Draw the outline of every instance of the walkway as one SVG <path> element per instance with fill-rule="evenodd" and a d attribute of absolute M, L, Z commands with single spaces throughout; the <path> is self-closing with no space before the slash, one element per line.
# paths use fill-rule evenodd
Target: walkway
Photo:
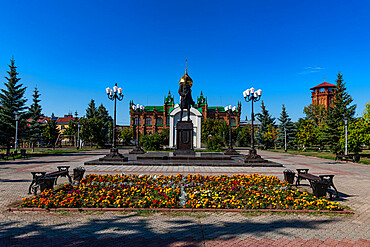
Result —
<path fill-rule="evenodd" d="M 30 246 L 34 245 L 51 246 L 100 246 L 104 245 L 133 246 L 292 246 L 370 246 L 370 189 L 370 166 L 326 160 L 317 158 L 262 151 L 258 152 L 265 158 L 283 164 L 285 168 L 215 167 L 197 167 L 107 166 L 85 166 L 86 174 L 93 173 L 107 174 L 120 173 L 145 174 L 176 174 L 180 173 L 219 174 L 255 173 L 275 175 L 283 180 L 283 169 L 309 168 L 313 174 L 335 174 L 334 181 L 342 199 L 341 204 L 350 206 L 357 214 L 349 216 L 327 216 L 263 214 L 259 215 L 232 213 L 157 213 L 153 214 L 109 212 L 91 212 L 87 213 L 73 212 L 8 212 L 7 208 L 16 206 L 26 194 L 31 180 L 31 171 L 55 171 L 57 165 L 69 165 L 72 169 L 82 165 L 85 161 L 99 158 L 108 151 L 100 150 L 88 152 L 45 157 L 40 157 L 22 160 L 0 162 L 0 240 L 0 246 Z M 59 182 L 67 182 L 66 178 L 61 178 Z"/>

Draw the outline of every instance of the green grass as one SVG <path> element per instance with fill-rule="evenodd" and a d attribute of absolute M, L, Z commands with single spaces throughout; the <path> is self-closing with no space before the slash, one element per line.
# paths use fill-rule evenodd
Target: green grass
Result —
<path fill-rule="evenodd" d="M 87 148 L 83 149 L 69 148 L 58 148 L 54 149 L 50 148 L 44 148 L 42 149 L 35 149 L 34 153 L 33 151 L 32 153 L 32 149 L 26 149 L 26 153 L 28 157 L 32 157 L 45 156 L 57 155 L 71 153 L 83 152 L 87 151 L 96 150 L 96 148 Z M 0 153 L 6 153 L 6 149 L 2 149 L 1 148 Z M 21 155 L 19 154 L 15 156 L 15 159 L 17 159 L 21 158 Z M 10 152 L 14 152 L 14 149 L 11 149 Z M 10 158 L 7 160 L 11 160 L 14 158 Z"/>
<path fill-rule="evenodd" d="M 295 155 L 301 155 L 315 157 L 333 160 L 335 160 L 336 155 L 328 151 L 315 151 L 311 150 L 305 151 L 289 150 L 288 149 L 286 153 L 287 153 Z M 370 164 L 370 150 L 363 150 L 360 154 L 361 157 L 359 163 L 366 164 Z M 267 151 L 277 152 L 281 153 L 285 153 L 286 152 L 282 149 L 268 149 Z"/>

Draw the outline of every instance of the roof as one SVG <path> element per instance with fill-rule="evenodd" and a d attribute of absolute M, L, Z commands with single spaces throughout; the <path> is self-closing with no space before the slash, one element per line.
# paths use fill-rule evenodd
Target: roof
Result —
<path fill-rule="evenodd" d="M 164 111 L 164 107 L 162 106 L 145 106 L 144 109 L 144 111 L 148 112 L 152 112 L 154 111 L 154 107 L 157 112 L 162 112 Z"/>
<path fill-rule="evenodd" d="M 325 88 L 336 87 L 335 85 L 325 82 L 322 83 L 312 88 L 309 89 L 312 90 L 319 88 Z"/>
<path fill-rule="evenodd" d="M 68 116 L 64 117 L 58 117 L 56 121 L 57 123 L 64 122 L 62 123 L 67 123 L 71 121 L 72 120 L 76 119 L 75 118 L 71 116 Z"/>

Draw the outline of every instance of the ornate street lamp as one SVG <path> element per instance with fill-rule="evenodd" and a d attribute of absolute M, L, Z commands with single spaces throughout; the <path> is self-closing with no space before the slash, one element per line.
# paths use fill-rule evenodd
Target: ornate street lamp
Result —
<path fill-rule="evenodd" d="M 17 153 L 18 139 L 18 127 L 19 115 L 17 112 L 15 115 L 16 126 L 15 139 L 15 151 L 13 152 Z"/>
<path fill-rule="evenodd" d="M 229 145 L 228 150 L 223 154 L 228 155 L 238 155 L 238 152 L 235 151 L 232 146 L 232 133 L 231 120 L 231 116 L 232 112 L 236 112 L 237 108 L 235 106 L 233 107 L 230 105 L 225 107 L 225 112 L 229 113 L 228 114 L 229 120 Z"/>
<path fill-rule="evenodd" d="M 251 114 L 251 148 L 249 152 L 249 155 L 245 157 L 245 161 L 247 162 L 251 162 L 256 161 L 260 162 L 265 161 L 260 157 L 262 156 L 257 155 L 257 152 L 254 147 L 254 126 L 253 124 L 254 118 L 253 103 L 259 101 L 261 97 L 262 91 L 261 89 L 256 90 L 252 87 L 253 88 L 248 89 L 243 92 L 243 96 L 244 96 L 246 102 L 250 102 L 252 103 Z"/>
<path fill-rule="evenodd" d="M 106 91 L 107 95 L 110 100 L 114 101 L 114 109 L 113 130 L 113 140 L 112 147 L 110 150 L 110 154 L 109 154 L 104 157 L 99 159 L 101 161 L 127 161 L 127 158 L 123 157 L 123 155 L 118 152 L 118 148 L 116 146 L 116 104 L 117 100 L 122 101 L 123 97 L 123 92 L 122 94 L 123 89 L 118 87 L 116 82 L 115 86 L 111 89 L 107 86 Z"/>
<path fill-rule="evenodd" d="M 132 154 L 142 154 L 146 153 L 139 144 L 139 135 L 140 119 L 140 115 L 144 110 L 144 106 L 139 104 L 135 105 L 132 105 L 132 110 L 137 113 L 137 124 L 136 126 L 137 130 L 137 134 L 136 147 L 128 153 Z M 134 123 L 135 125 L 135 122 Z"/>
<path fill-rule="evenodd" d="M 347 135 L 348 131 L 348 118 L 346 117 L 344 118 L 345 126 L 345 154 L 347 157 L 348 153 L 348 133 Z"/>

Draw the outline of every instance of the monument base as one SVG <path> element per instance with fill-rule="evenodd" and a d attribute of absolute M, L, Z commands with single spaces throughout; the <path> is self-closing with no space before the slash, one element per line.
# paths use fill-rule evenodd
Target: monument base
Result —
<path fill-rule="evenodd" d="M 134 149 L 129 152 L 129 154 L 143 154 L 147 152 L 143 150 L 140 146 L 136 146 Z"/>
<path fill-rule="evenodd" d="M 245 155 L 244 162 L 247 163 L 267 163 L 268 161 L 264 159 L 259 155 L 257 155 L 257 151 L 255 149 L 251 149 L 250 151 L 249 149 L 249 153 L 246 157 Z"/>
<path fill-rule="evenodd" d="M 128 160 L 128 158 L 123 156 L 123 155 L 119 153 L 117 148 L 111 148 L 110 151 L 110 153 L 102 158 L 99 158 L 99 162 L 127 162 Z"/>
<path fill-rule="evenodd" d="M 176 150 L 174 151 L 174 155 L 195 155 L 195 153 L 193 145 L 193 125 L 192 121 L 178 121 L 176 127 L 177 133 L 176 138 L 177 136 L 176 145 Z"/>
<path fill-rule="evenodd" d="M 229 147 L 228 150 L 227 150 L 223 153 L 226 155 L 241 155 L 231 147 Z"/>

